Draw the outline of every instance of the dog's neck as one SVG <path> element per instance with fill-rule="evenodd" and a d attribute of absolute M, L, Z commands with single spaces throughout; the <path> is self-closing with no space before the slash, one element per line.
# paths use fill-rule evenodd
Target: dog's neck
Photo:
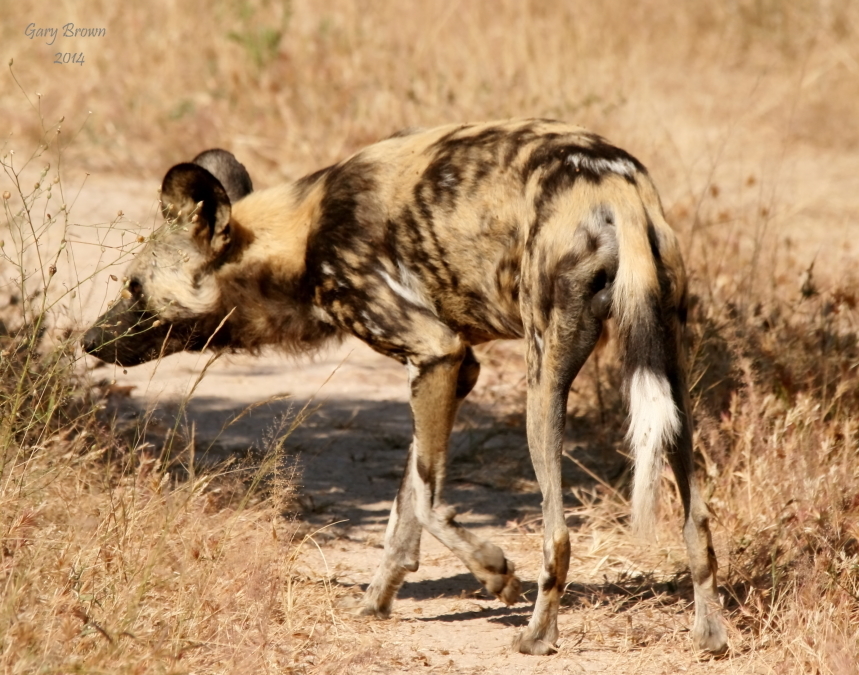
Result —
<path fill-rule="evenodd" d="M 232 240 L 229 249 L 214 272 L 218 277 L 224 315 L 232 311 L 236 319 L 229 322 L 242 327 L 242 336 L 232 336 L 242 347 L 252 349 L 266 345 L 280 346 L 290 352 L 294 349 L 307 350 L 308 343 L 320 342 L 337 332 L 332 326 L 325 325 L 315 316 L 303 286 L 307 240 L 318 218 L 319 198 L 314 189 L 297 191 L 293 185 L 287 184 L 252 193 L 234 205 L 231 223 Z"/>

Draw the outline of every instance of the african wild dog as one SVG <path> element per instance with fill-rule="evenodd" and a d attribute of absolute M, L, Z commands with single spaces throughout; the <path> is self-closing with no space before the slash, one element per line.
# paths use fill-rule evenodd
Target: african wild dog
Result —
<path fill-rule="evenodd" d="M 697 646 L 718 654 L 727 648 L 716 588 L 716 564 L 708 524 L 709 512 L 693 480 L 692 425 L 684 367 L 685 275 L 676 238 L 664 219 L 658 195 L 644 167 L 635 158 L 595 135 L 553 120 L 522 120 L 402 132 L 296 182 L 254 192 L 244 167 L 226 151 L 209 151 L 192 163 L 175 165 L 164 178 L 161 199 L 167 223 L 156 231 L 130 267 L 124 295 L 83 338 L 87 352 L 127 366 L 183 349 L 281 347 L 294 353 L 310 350 L 339 335 L 352 334 L 408 367 L 415 430 L 405 473 L 386 528 L 384 558 L 365 594 L 362 612 L 385 618 L 407 572 L 418 569 L 421 530 L 425 528 L 453 551 L 490 592 L 509 605 L 520 600 L 520 582 L 500 548 L 462 529 L 442 499 L 448 442 L 457 409 L 476 382 L 480 368 L 471 346 L 498 338 L 525 338 L 527 353 L 527 433 L 532 460 L 543 495 L 544 559 L 533 617 L 514 643 L 522 653 L 551 654 L 558 639 L 557 614 L 568 571 L 570 540 L 563 512 L 560 462 L 567 398 L 571 383 L 596 344 L 609 314 L 617 321 L 630 414 L 629 437 L 636 463 L 632 502 L 634 523 L 645 530 L 652 522 L 664 452 L 675 473 L 686 514 L 684 531 L 694 585 L 696 618 L 693 633 Z"/>

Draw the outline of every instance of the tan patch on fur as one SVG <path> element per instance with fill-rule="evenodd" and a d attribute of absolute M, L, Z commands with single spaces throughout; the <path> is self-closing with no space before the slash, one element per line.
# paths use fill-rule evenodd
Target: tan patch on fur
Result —
<path fill-rule="evenodd" d="M 285 184 L 252 193 L 232 206 L 232 227 L 250 232 L 254 237 L 239 259 L 225 266 L 224 273 L 233 273 L 233 266 L 250 266 L 264 262 L 283 276 L 297 276 L 303 272 L 307 240 L 313 226 L 318 221 L 320 200 L 324 191 L 321 184 L 314 185 L 302 201 L 298 200 L 292 185 Z"/>

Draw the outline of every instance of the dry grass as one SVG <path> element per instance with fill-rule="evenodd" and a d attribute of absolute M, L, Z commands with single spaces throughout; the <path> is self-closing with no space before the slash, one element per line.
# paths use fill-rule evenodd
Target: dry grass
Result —
<path fill-rule="evenodd" d="M 192 464 L 191 444 L 170 464 L 148 454 L 145 445 L 130 449 L 98 421 L 101 401 L 93 400 L 86 382 L 71 367 L 76 346 L 67 340 L 40 350 L 39 330 L 19 322 L 18 327 L 0 338 L 0 433 L 0 671 L 5 673 L 74 672 L 302 672 L 318 653 L 327 664 L 341 661 L 341 653 L 331 640 L 350 632 L 334 615 L 330 588 L 309 579 L 297 560 L 313 543 L 287 515 L 295 483 L 282 453 L 283 429 L 273 430 L 269 451 L 258 466 L 244 467 L 231 464 L 198 475 Z"/>
<path fill-rule="evenodd" d="M 716 328 L 718 344 L 704 337 L 698 367 L 705 368 L 710 356 L 717 367 L 724 367 L 707 347 L 726 348 L 732 359 L 729 381 L 738 385 L 731 392 L 724 383 L 722 400 L 699 425 L 699 446 L 713 472 L 711 503 L 726 534 L 726 573 L 730 607 L 736 610 L 736 622 L 749 646 L 777 644 L 782 651 L 783 667 L 798 672 L 856 673 L 859 650 L 859 449 L 859 346 L 857 342 L 857 285 L 855 277 L 812 297 L 753 298 L 739 306 L 727 302 L 699 325 Z M 806 295 L 815 290 L 811 284 L 804 286 Z"/>
<path fill-rule="evenodd" d="M 525 115 L 552 116 L 576 121 L 603 132 L 657 164 L 667 163 L 652 154 L 655 146 L 687 170 L 727 149 L 723 132 L 730 126 L 739 143 L 750 130 L 770 141 L 856 148 L 859 134 L 850 122 L 857 93 L 857 6 L 847 0 L 794 2 L 745 0 L 713 7 L 653 0 L 632 6 L 619 0 L 601 3 L 455 2 L 410 5 L 361 1 L 287 2 L 154 3 L 131 8 L 94 0 L 83 5 L 67 2 L 63 8 L 24 2 L 6 8 L 0 35 L 4 60 L 13 56 L 28 92 L 41 92 L 47 120 L 91 109 L 75 158 L 91 168 L 159 171 L 189 148 L 228 144 L 251 164 L 252 173 L 297 174 L 329 162 L 400 127 Z M 104 38 L 58 38 L 52 47 L 23 36 L 26 25 L 59 26 L 66 22 L 107 29 Z M 41 132 L 22 98 L 7 84 L 0 95 L 10 132 L 38 137 Z M 53 65 L 56 51 L 85 52 L 84 66 Z"/>
<path fill-rule="evenodd" d="M 734 657 L 711 667 L 738 673 L 765 664 L 777 673 L 856 673 L 859 660 L 859 366 L 855 253 L 821 246 L 824 235 L 856 227 L 855 156 L 859 143 L 854 107 L 859 99 L 859 5 L 849 0 L 739 0 L 730 3 L 608 2 L 599 3 L 465 2 L 407 4 L 355 1 L 116 4 L 96 0 L 50 6 L 24 2 L 5 7 L 0 39 L 27 96 L 4 74 L 0 102 L 11 149 L 53 160 L 46 175 L 18 164 L 7 177 L 6 225 L 0 226 L 0 277 L 0 310 L 11 335 L 0 335 L 0 636 L 1 672 L 228 672 L 321 671 L 371 663 L 368 632 L 333 609 L 334 592 L 298 573 L 295 530 L 282 516 L 278 491 L 224 471 L 181 479 L 151 460 L 128 462 L 126 452 L 95 420 L 96 402 L 75 373 L 74 339 L 41 340 L 45 322 L 55 325 L 74 289 L 51 293 L 51 248 L 35 267 L 18 254 L 34 255 L 40 234 L 69 223 L 48 214 L 45 179 L 62 183 L 65 169 L 152 175 L 206 147 L 221 145 L 237 152 L 261 186 L 301 175 L 403 126 L 526 115 L 554 116 L 583 123 L 625 146 L 651 166 L 685 246 L 697 301 L 692 313 L 699 448 L 714 511 L 726 600 L 734 627 Z M 628 628 L 624 606 L 609 587 L 572 588 L 570 603 L 617 623 L 611 648 L 643 649 L 655 666 L 666 646 L 687 649 L 676 633 L 648 623 L 649 643 Z M 636 605 L 640 622 L 685 584 L 676 530 L 677 499 L 666 489 L 664 530 L 647 569 L 658 575 Z M 577 510 L 597 557 L 609 547 L 642 560 L 622 526 L 623 500 L 606 487 Z M 107 28 L 106 38 L 62 38 L 52 47 L 23 36 L 26 25 L 58 26 L 68 22 Z M 600 406 L 582 401 L 582 416 L 622 425 L 619 403 L 607 393 Z M 52 65 L 55 51 L 85 52 L 85 66 Z M 91 118 L 57 134 L 52 125 L 63 116 L 80 121 L 89 109 Z M 609 386 L 616 375 L 607 365 L 598 376 Z M 598 379 L 591 366 L 581 387 Z"/>

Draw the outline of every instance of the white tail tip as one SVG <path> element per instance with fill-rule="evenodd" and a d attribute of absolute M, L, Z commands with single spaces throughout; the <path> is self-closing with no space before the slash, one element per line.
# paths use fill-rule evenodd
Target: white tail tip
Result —
<path fill-rule="evenodd" d="M 630 423 L 627 437 L 633 451 L 634 461 L 634 477 L 632 499 L 632 518 L 633 530 L 640 535 L 646 535 L 653 532 L 657 514 L 657 498 L 663 463 L 663 450 L 674 441 L 681 428 L 681 420 L 672 396 L 670 384 L 665 376 L 639 367 L 633 374 L 630 384 Z"/>

